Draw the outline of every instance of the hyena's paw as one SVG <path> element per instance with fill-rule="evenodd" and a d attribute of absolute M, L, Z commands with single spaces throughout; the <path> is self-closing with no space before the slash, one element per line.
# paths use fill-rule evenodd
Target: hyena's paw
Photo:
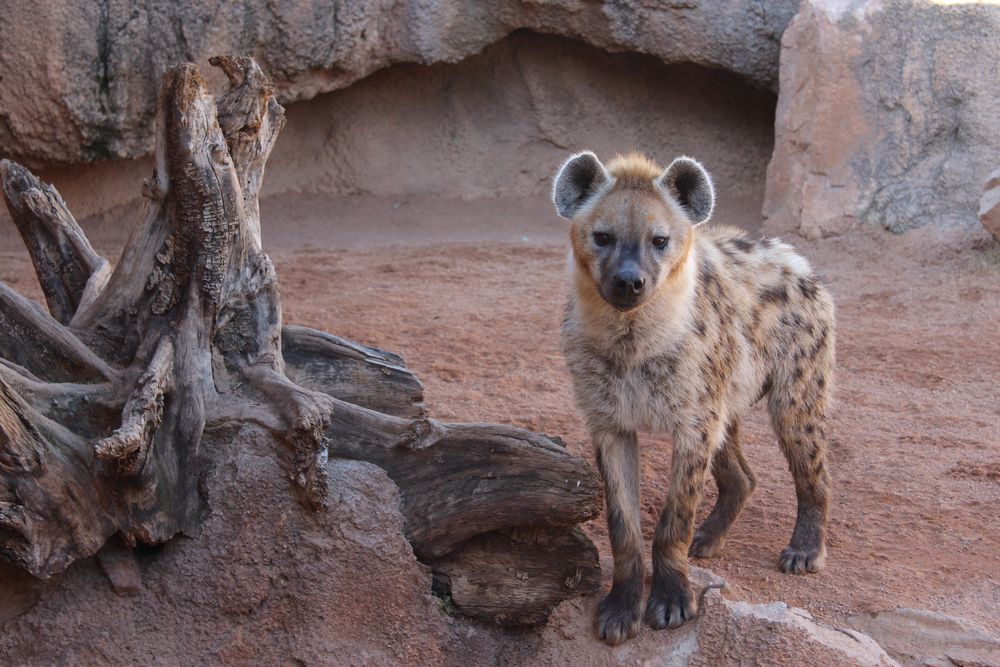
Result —
<path fill-rule="evenodd" d="M 825 550 L 822 546 L 802 548 L 787 546 L 781 553 L 778 560 L 778 569 L 785 573 L 796 574 L 814 573 L 821 570 L 825 563 Z"/>
<path fill-rule="evenodd" d="M 689 556 L 700 558 L 708 558 L 714 555 L 722 548 L 725 543 L 725 531 L 714 530 L 710 527 L 702 526 L 695 533 L 689 549 Z"/>
<path fill-rule="evenodd" d="M 687 581 L 675 584 L 658 584 L 654 576 L 654 581 L 645 611 L 645 621 L 652 629 L 676 628 L 694 617 L 697 611 L 697 602 Z"/>
<path fill-rule="evenodd" d="M 634 600 L 628 600 L 612 591 L 599 603 L 596 620 L 598 634 L 601 640 L 612 646 L 617 645 L 634 636 L 638 632 L 640 625 L 641 597 Z"/>

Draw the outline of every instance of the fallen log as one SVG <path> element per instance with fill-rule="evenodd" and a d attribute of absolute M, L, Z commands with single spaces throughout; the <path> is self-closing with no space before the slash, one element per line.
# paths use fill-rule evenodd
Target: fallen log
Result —
<path fill-rule="evenodd" d="M 212 465 L 212 454 L 200 447 L 204 431 L 242 422 L 255 422 L 272 435 L 276 454 L 307 512 L 324 510 L 328 492 L 325 465 L 329 456 L 366 460 L 383 467 L 399 487 L 406 532 L 418 557 L 432 566 L 461 611 L 506 624 L 539 623 L 561 599 L 593 589 L 599 577 L 596 549 L 575 526 L 599 512 L 599 485 L 592 468 L 546 436 L 507 426 L 439 423 L 425 413 L 421 385 L 397 356 L 307 328 L 283 325 L 277 275 L 261 244 L 258 196 L 266 162 L 285 120 L 268 79 L 251 58 L 219 57 L 210 61 L 228 75 L 229 89 L 213 98 L 194 65 L 179 65 L 165 73 L 160 96 L 154 174 L 145 183 L 146 211 L 113 270 L 94 250 L 57 191 L 14 162 L 0 161 L 3 196 L 34 264 L 50 312 L 0 283 L 0 556 L 42 580 L 104 549 L 105 570 L 134 586 L 133 568 L 120 577 L 128 547 L 166 542 L 179 533 L 195 536 L 207 510 L 202 481 Z"/>
<path fill-rule="evenodd" d="M 577 527 L 560 531 L 529 528 L 500 531 L 478 535 L 439 559 L 431 561 L 434 572 L 435 586 L 440 593 L 449 595 L 455 606 L 466 613 L 504 625 L 533 625 L 545 622 L 555 605 L 574 594 L 591 594 L 600 586 L 600 570 L 597 564 L 598 555 L 595 547 Z"/>

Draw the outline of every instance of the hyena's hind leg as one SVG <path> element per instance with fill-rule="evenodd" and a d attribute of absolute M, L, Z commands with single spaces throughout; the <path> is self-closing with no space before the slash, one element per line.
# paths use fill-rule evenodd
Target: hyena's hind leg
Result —
<path fill-rule="evenodd" d="M 755 487 L 756 480 L 740 448 L 738 421 L 734 419 L 728 427 L 723 447 L 716 453 L 712 463 L 712 471 L 718 490 L 718 498 L 710 514 L 696 531 L 688 555 L 701 558 L 707 558 L 718 552 L 724 544 L 729 531 Z"/>
<path fill-rule="evenodd" d="M 770 393 L 769 404 L 773 425 L 793 477 L 797 499 L 797 519 L 790 544 L 780 554 L 778 564 L 780 571 L 797 574 L 819 571 L 824 565 L 826 553 L 825 539 L 830 491 L 830 476 L 826 466 L 827 447 L 825 421 L 833 356 L 832 329 L 823 325 L 816 337 L 796 351 L 782 381 L 774 382 Z"/>

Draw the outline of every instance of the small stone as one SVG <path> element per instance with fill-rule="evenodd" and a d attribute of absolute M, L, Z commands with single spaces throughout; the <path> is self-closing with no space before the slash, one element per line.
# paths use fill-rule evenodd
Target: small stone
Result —
<path fill-rule="evenodd" d="M 132 551 L 119 537 L 115 536 L 111 538 L 98 554 L 98 560 L 114 591 L 118 596 L 131 597 L 138 595 L 142 589 L 142 579 L 138 564 Z"/>
<path fill-rule="evenodd" d="M 1000 168 L 991 174 L 980 202 L 978 217 L 983 226 L 996 240 L 1000 242 Z"/>
<path fill-rule="evenodd" d="M 710 570 L 692 565 L 689 568 L 689 577 L 692 587 L 696 593 L 710 588 L 725 589 L 727 584 L 725 579 L 716 573 Z"/>

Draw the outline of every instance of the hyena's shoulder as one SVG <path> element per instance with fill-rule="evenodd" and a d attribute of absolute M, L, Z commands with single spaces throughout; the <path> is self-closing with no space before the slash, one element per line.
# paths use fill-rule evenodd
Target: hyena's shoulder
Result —
<path fill-rule="evenodd" d="M 703 250 L 713 269 L 724 274 L 736 288 L 757 300 L 778 302 L 804 300 L 828 300 L 828 294 L 816 275 L 808 260 L 791 245 L 776 238 L 756 238 L 745 231 L 734 227 L 722 225 L 709 225 L 702 229 Z"/>
<path fill-rule="evenodd" d="M 736 228 L 717 226 L 699 227 L 699 270 L 695 301 L 697 338 L 710 350 L 705 357 L 715 361 L 735 354 L 732 350 L 745 344 L 763 358 L 770 358 L 779 353 L 787 341 L 831 331 L 834 323 L 834 308 L 832 298 L 806 259 L 790 245 L 774 238 L 758 238 Z"/>

